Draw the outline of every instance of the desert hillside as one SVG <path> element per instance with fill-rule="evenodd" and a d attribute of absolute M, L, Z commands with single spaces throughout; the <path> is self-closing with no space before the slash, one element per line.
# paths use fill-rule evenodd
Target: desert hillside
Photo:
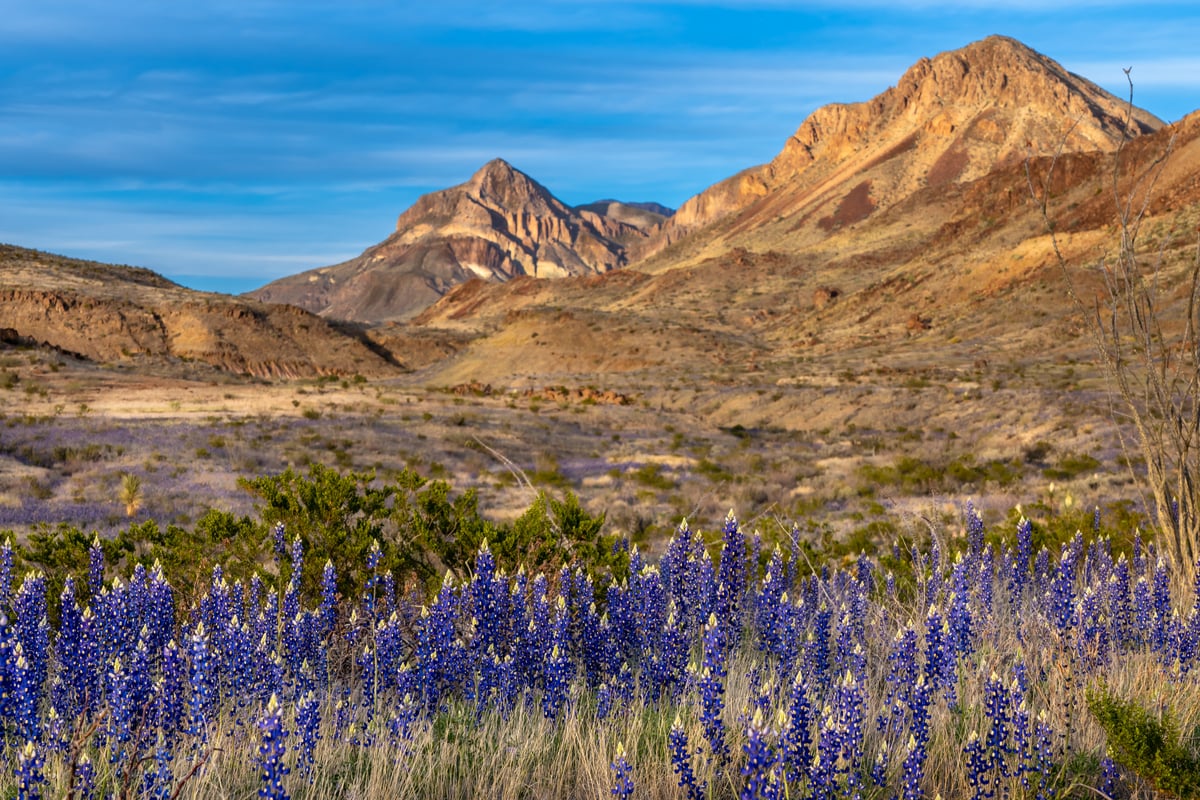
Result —
<path fill-rule="evenodd" d="M 297 378 L 324 375 L 385 375 L 399 371 L 390 357 L 375 351 L 361 339 L 316 316 L 292 306 L 263 303 L 185 289 L 148 270 L 78 260 L 0 244 L 0 328 L 8 343 L 45 345 L 101 363 L 204 364 L 223 371 L 263 378 Z"/>
<path fill-rule="evenodd" d="M 830 233 L 880 213 L 924 189 L 942 189 L 981 178 L 992 171 L 1056 152 L 1113 151 L 1124 138 L 1158 130 L 1162 121 L 1116 97 L 1011 38 L 995 36 L 917 62 L 902 75 L 896 85 L 865 103 L 827 105 L 810 114 L 772 162 L 741 172 L 692 198 L 664 225 L 648 248 L 654 250 L 681 243 L 648 268 L 667 269 L 751 241 L 791 251 L 821 243 Z"/>

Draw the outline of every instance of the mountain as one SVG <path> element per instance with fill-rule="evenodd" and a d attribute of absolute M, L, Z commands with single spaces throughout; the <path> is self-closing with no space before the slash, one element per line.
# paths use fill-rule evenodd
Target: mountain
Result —
<path fill-rule="evenodd" d="M 48 254 L 9 245 L 0 245 L 0 305 L 5 310 L 0 322 L 0 342 L 48 346 L 97 362 L 206 364 L 221 370 L 264 378 L 293 378 L 326 375 L 386 375 L 400 372 L 387 356 L 379 354 L 370 344 L 299 308 L 265 303 L 186 289 L 147 269 L 109 265 Z"/>
<path fill-rule="evenodd" d="M 708 257 L 724 248 L 746 244 L 794 251 L 817 243 L 834 230 L 856 224 L 921 190 L 971 181 L 1001 167 L 1055 152 L 1112 151 L 1127 133 L 1134 136 L 1160 129 L 1163 123 L 1013 39 L 993 35 L 966 47 L 919 60 L 890 88 L 867 102 L 827 105 L 810 114 L 772 162 L 740 172 L 690 199 L 667 221 L 646 251 L 654 253 L 681 242 L 656 265 L 664 269 Z"/>
<path fill-rule="evenodd" d="M 505 281 L 519 275 L 547 277 L 602 273 L 628 264 L 627 249 L 647 239 L 649 229 L 662 220 L 655 207 L 639 207 L 608 201 L 574 210 L 560 201 L 539 183 L 499 158 L 485 165 L 464 184 L 423 196 L 399 217 L 394 234 L 352 260 L 277 280 L 249 294 L 260 301 L 289 303 L 330 318 L 374 323 L 409 318 L 435 301 L 449 289 L 472 278 Z"/>
<path fill-rule="evenodd" d="M 490 162 L 463 185 L 424 196 L 399 218 L 395 234 L 352 261 L 283 279 L 254 293 L 257 298 L 303 306 L 308 311 L 185 291 L 150 273 L 84 263 L 15 273 L 0 259 L 4 307 L 16 309 L 18 335 L 103 359 L 145 353 L 202 360 L 233 370 L 268 375 L 385 371 L 403 363 L 426 385 L 539 386 L 621 382 L 619 389 L 689 383 L 712 392 L 706 418 L 733 425 L 752 385 L 756 396 L 811 374 L 835 387 L 857 370 L 918 377 L 935 368 L 978 377 L 997 363 L 1016 381 L 1027 363 L 1088 358 L 1089 348 L 1055 251 L 1074 264 L 1095 264 L 1113 249 L 1116 196 L 1135 192 L 1173 294 L 1190 255 L 1179 245 L 1200 227 L 1200 112 L 1168 127 L 1011 39 L 993 37 L 914 64 L 893 87 L 866 103 L 828 106 L 810 114 L 773 162 L 741 173 L 699 194 L 671 216 L 653 205 L 602 200 L 571 208 L 503 160 Z M 97 310 L 47 323 L 59 296 L 73 305 L 97 304 Z M 1052 242 L 1030 186 L 1052 198 L 1048 212 L 1059 238 Z M 335 317 L 371 325 L 364 333 L 331 323 Z M 1082 271 L 1078 290 L 1092 291 L 1096 273 Z M 22 250 L 15 262 L 50 258 Z M 918 408 L 904 425 L 921 424 Z"/>
<path fill-rule="evenodd" d="M 1168 127 L 1134 108 L 1132 138 L 1123 144 L 1119 102 L 1012 40 L 997 37 L 916 64 L 896 86 L 868 103 L 817 111 L 805 122 L 774 163 L 738 175 L 686 203 L 659 231 L 680 237 L 643 262 L 597 277 L 491 285 L 480 282 L 458 287 L 412 321 L 413 328 L 474 338 L 428 374 L 430 382 L 482 381 L 503 386 L 538 381 L 662 381 L 667 374 L 724 388 L 755 383 L 786 385 L 800 375 L 870 370 L 877 374 L 921 375 L 932 368 L 973 376 L 989 369 L 1018 375 L 1025 365 L 1091 358 L 1091 349 L 1054 248 L 1078 271 L 1074 291 L 1087 298 L 1097 289 L 1095 272 L 1082 268 L 1107 258 L 1118 243 L 1116 198 L 1136 197 L 1135 208 L 1146 208 L 1142 244 L 1163 266 L 1167 301 L 1178 302 L 1200 224 L 1200 111 Z M 1051 198 L 1047 211 L 1058 235 L 1052 242 L 1040 206 L 1030 195 L 1032 187 Z M 742 395 L 732 387 L 712 403 L 718 409 Z"/>

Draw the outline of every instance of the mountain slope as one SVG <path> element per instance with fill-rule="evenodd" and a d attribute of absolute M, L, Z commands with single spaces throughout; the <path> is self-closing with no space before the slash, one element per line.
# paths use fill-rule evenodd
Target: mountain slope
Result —
<path fill-rule="evenodd" d="M 976 176 L 923 185 L 858 219 L 824 227 L 802 198 L 795 212 L 786 203 L 797 198 L 778 192 L 780 215 L 763 215 L 756 205 L 706 227 L 643 265 L 593 278 L 460 287 L 413 321 L 419 328 L 475 335 L 473 343 L 430 375 L 430 380 L 479 380 L 499 385 L 557 381 L 588 380 L 607 372 L 611 379 L 658 381 L 665 375 L 700 377 L 710 385 L 787 382 L 811 373 L 866 370 L 911 376 L 934 368 L 972 375 L 996 364 L 1014 373 L 1027 365 L 1091 358 L 1091 343 L 1073 305 L 1038 203 L 1031 198 L 1030 179 L 1039 193 L 1048 179 L 1049 213 L 1080 297 L 1091 298 L 1097 278 L 1092 266 L 1110 256 L 1119 241 L 1114 229 L 1118 198 L 1137 197 L 1133 207 L 1147 209 L 1141 231 L 1148 264 L 1160 263 L 1168 319 L 1187 317 L 1180 300 L 1200 223 L 1200 117 L 1199 113 L 1125 143 L 1118 154 L 1106 140 L 1102 147 L 1002 162 Z M 565 344 L 581 337 L 598 340 L 573 350 Z"/>
<path fill-rule="evenodd" d="M 518 275 L 554 277 L 605 272 L 627 264 L 627 247 L 646 238 L 648 228 L 658 221 L 651 212 L 611 203 L 578 209 L 567 207 L 540 184 L 499 158 L 486 164 L 464 184 L 425 195 L 399 217 L 395 233 L 351 261 L 283 278 L 249 294 L 259 300 L 290 303 L 327 317 L 373 323 L 408 318 L 434 302 L 450 288 L 476 277 L 504 282 Z"/>
<path fill-rule="evenodd" d="M 296 307 L 270 304 L 186 289 L 148 270 L 73 259 L 0 244 L 0 306 L 5 310 L 0 323 L 0 339 L 10 343 L 48 345 L 98 362 L 126 362 L 143 359 L 170 359 L 205 363 L 222 370 L 267 378 L 315 377 L 321 375 L 380 375 L 397 373 L 399 369 L 364 342 L 333 327 L 326 321 Z"/>
<path fill-rule="evenodd" d="M 729 246 L 755 246 L 796 251 L 818 242 L 832 231 L 859 222 L 921 190 L 974 180 L 999 167 L 1053 152 L 1112 151 L 1125 135 L 1128 104 L 1011 38 L 995 36 L 919 61 L 906 71 L 896 85 L 867 102 L 823 106 L 807 118 L 771 163 L 745 170 L 686 201 L 647 248 L 652 253 L 681 242 L 647 267 L 668 268 L 710 256 Z M 1128 133 L 1136 135 L 1159 129 L 1163 123 L 1145 111 L 1133 108 Z"/>

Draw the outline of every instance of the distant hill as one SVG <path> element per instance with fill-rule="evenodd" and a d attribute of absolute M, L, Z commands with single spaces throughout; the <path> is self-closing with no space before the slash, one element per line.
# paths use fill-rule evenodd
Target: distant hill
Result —
<path fill-rule="evenodd" d="M 437 300 L 449 289 L 472 278 L 505 281 L 519 275 L 550 277 L 601 273 L 627 265 L 631 248 L 637 247 L 663 218 L 656 204 L 627 204 L 605 201 L 574 209 L 561 202 L 539 183 L 499 158 L 486 164 L 464 184 L 423 196 L 399 217 L 394 234 L 350 261 L 282 278 L 248 294 L 258 300 L 290 303 L 326 317 L 372 323 L 407 319 Z"/>
<path fill-rule="evenodd" d="M 145 360 L 199 362 L 225 371 L 256 376 L 292 378 L 325 375 L 378 375 L 399 373 L 398 367 L 358 338 L 301 309 L 186 289 L 149 270 L 74 259 L 8 245 L 0 245 L 0 339 L 9 344 L 34 344 L 50 346 L 94 361 L 140 363 Z"/>

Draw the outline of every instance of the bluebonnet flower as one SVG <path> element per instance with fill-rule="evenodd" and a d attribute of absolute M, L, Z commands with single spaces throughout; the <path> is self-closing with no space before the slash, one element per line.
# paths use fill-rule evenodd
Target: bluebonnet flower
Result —
<path fill-rule="evenodd" d="M 980 800 L 994 796 L 991 786 L 990 764 L 985 747 L 981 741 L 977 731 L 972 730 L 963 751 L 966 758 L 966 762 L 968 782 L 974 791 L 973 799 Z"/>
<path fill-rule="evenodd" d="M 1155 613 L 1151 594 L 1150 583 L 1142 576 L 1137 579 L 1133 592 L 1134 630 L 1137 644 L 1143 644 L 1151 641 L 1154 627 Z"/>
<path fill-rule="evenodd" d="M 807 769 L 812 759 L 812 731 L 815 715 L 803 674 L 798 672 L 792 682 L 786 714 L 786 720 L 781 732 L 780 741 L 781 756 L 787 780 L 797 781 Z"/>
<path fill-rule="evenodd" d="M 40 572 L 32 572 L 27 574 L 13 601 L 13 609 L 16 616 L 13 631 L 17 643 L 21 646 L 25 662 L 21 691 L 27 693 L 27 700 L 35 710 L 40 705 L 49 673 L 49 625 L 47 615 L 46 590 L 46 576 Z M 35 735 L 27 735 L 23 738 L 36 739 Z"/>
<path fill-rule="evenodd" d="M 632 776 L 632 769 L 626 758 L 623 744 L 619 742 L 617 746 L 616 757 L 610 766 L 614 776 L 614 785 L 610 793 L 621 800 L 626 800 L 633 795 L 634 787 Z"/>
<path fill-rule="evenodd" d="M 13 553 L 11 537 L 6 537 L 4 544 L 0 549 L 0 611 L 10 609 L 12 594 L 13 564 Z"/>
<path fill-rule="evenodd" d="M 946 621 L 949 627 L 950 635 L 947 646 L 952 649 L 957 657 L 965 657 L 970 655 L 973 649 L 974 622 L 969 606 L 971 562 L 965 560 L 960 553 L 952 573 L 953 590 L 949 598 L 949 609 L 947 613 Z"/>
<path fill-rule="evenodd" d="M 636 613 L 628 586 L 614 584 L 609 586 L 606 592 L 606 614 L 616 652 L 623 658 L 635 661 L 640 660 L 640 638 Z M 535 618 L 539 616 L 539 605 L 535 594 Z"/>
<path fill-rule="evenodd" d="M 291 581 L 299 583 L 302 578 L 304 562 L 304 546 L 301 538 L 298 536 L 293 539 L 290 552 L 292 572 Z"/>
<path fill-rule="evenodd" d="M 746 733 L 746 742 L 743 748 L 746 755 L 746 761 L 742 768 L 743 784 L 738 800 L 773 800 L 778 784 L 776 773 L 777 756 L 771 745 L 761 709 L 757 709 Z"/>
<path fill-rule="evenodd" d="M 651 702 L 657 702 L 664 692 L 673 698 L 682 687 L 690 650 L 690 643 L 677 618 L 675 608 L 675 602 L 672 598 L 669 604 L 667 619 L 663 622 L 656 645 L 651 652 L 651 657 L 643 663 L 642 676 L 646 698 Z"/>
<path fill-rule="evenodd" d="M 1106 588 L 1108 611 L 1112 629 L 1112 636 L 1117 647 L 1123 647 L 1132 642 L 1134 638 L 1133 623 L 1133 610 L 1131 598 L 1131 581 L 1128 561 L 1122 553 L 1107 581 Z"/>
<path fill-rule="evenodd" d="M 508 598 L 508 586 L 497 578 L 494 558 L 485 539 L 476 555 L 474 572 L 469 587 L 476 624 L 475 635 L 472 646 L 477 653 L 485 653 L 491 648 L 500 653 L 507 642 L 508 636 L 503 624 L 507 621 L 506 607 Z"/>
<path fill-rule="evenodd" d="M 1160 557 L 1157 562 L 1153 577 L 1152 594 L 1152 601 L 1154 613 L 1151 644 L 1154 651 L 1158 652 L 1162 650 L 1167 642 L 1167 636 L 1168 622 L 1171 617 L 1170 581 L 1165 560 Z"/>
<path fill-rule="evenodd" d="M 276 696 L 272 695 L 268 703 L 265 713 L 258 724 L 261 735 L 261 743 L 259 748 L 260 786 L 257 796 L 270 800 L 287 800 L 289 796 L 282 784 L 283 778 L 289 771 L 284 762 L 287 732 L 282 726 L 279 702 Z"/>
<path fill-rule="evenodd" d="M 758 648 L 782 656 L 784 644 L 781 626 L 781 598 L 785 593 L 781 572 L 783 567 L 780 549 L 776 547 L 771 562 L 763 579 L 756 599 L 755 610 L 755 627 L 758 637 Z"/>
<path fill-rule="evenodd" d="M 633 635 L 637 637 L 637 642 L 634 652 L 643 656 L 654 649 L 667 617 L 669 596 L 658 568 L 649 564 L 631 578 L 630 591 L 631 610 L 635 624 Z"/>
<path fill-rule="evenodd" d="M 285 525 L 281 522 L 277 522 L 272 529 L 273 538 L 272 538 L 274 554 L 281 564 L 287 556 L 286 537 L 286 532 Z"/>
<path fill-rule="evenodd" d="M 725 739 L 725 730 L 723 718 L 726 670 L 725 659 L 725 639 L 719 618 L 713 614 L 705 628 L 703 642 L 703 661 L 698 682 L 701 698 L 701 720 L 713 754 L 721 762 L 730 754 Z"/>
<path fill-rule="evenodd" d="M 214 718 L 217 701 L 213 660 L 209 650 L 209 641 L 203 622 L 200 622 L 190 639 L 190 674 L 191 696 L 189 707 L 189 724 L 188 733 L 203 743 L 207 742 L 209 722 Z"/>
<path fill-rule="evenodd" d="M 84 708 L 85 701 L 95 704 L 96 700 L 96 684 L 99 672 L 95 658 L 96 643 L 89 626 L 85 625 L 84 617 L 74 593 L 74 580 L 69 577 L 64 580 L 64 587 L 60 599 L 60 620 L 57 642 L 71 642 L 69 647 L 58 646 L 56 653 L 59 665 L 60 689 L 55 704 L 64 716 L 74 718 L 78 713 L 90 711 Z"/>
<path fill-rule="evenodd" d="M 1100 790 L 1101 795 L 1108 798 L 1116 798 L 1118 790 L 1118 785 L 1120 781 L 1120 770 L 1112 758 L 1105 756 L 1101 761 L 1103 780 Z"/>
<path fill-rule="evenodd" d="M 379 567 L 382 560 L 382 551 L 377 540 L 372 540 L 372 545 L 368 551 L 367 562 L 367 570 L 368 576 L 363 589 L 362 605 L 366 618 L 373 627 L 375 621 L 379 614 L 380 594 L 381 582 L 379 572 Z"/>
<path fill-rule="evenodd" d="M 183 727 L 184 719 L 185 679 L 187 668 L 177 644 L 172 640 L 161 650 L 160 675 L 154 685 L 154 707 L 155 721 L 164 738 L 167 749 L 172 749 L 177 732 Z"/>
<path fill-rule="evenodd" d="M 993 614 L 994 597 L 995 555 L 995 549 L 989 544 L 985 548 L 979 562 L 978 587 L 978 593 L 979 603 L 982 609 L 982 616 L 985 621 Z"/>
<path fill-rule="evenodd" d="M 984 685 L 984 709 L 989 726 L 985 742 L 987 758 L 989 762 L 988 767 L 992 774 L 994 782 L 998 783 L 1000 778 L 1009 776 L 1007 757 L 1009 750 L 1008 742 L 1011 722 L 1010 695 L 994 670 Z"/>
<path fill-rule="evenodd" d="M 434 710 L 441 706 L 442 700 L 456 689 L 465 678 L 466 662 L 464 646 L 458 639 L 455 627 L 457 611 L 457 595 L 452 575 L 447 571 L 441 590 L 432 605 L 423 610 L 417 628 L 417 645 L 415 657 L 427 709 Z"/>
<path fill-rule="evenodd" d="M 864 716 L 865 696 L 852 670 L 847 670 L 837 688 L 835 699 L 834 713 L 841 733 L 841 749 L 844 768 L 847 778 L 847 787 L 852 795 L 857 791 L 859 778 L 858 769 L 863 760 L 864 740 Z"/>
<path fill-rule="evenodd" d="M 917 740 L 916 736 L 910 734 L 906 747 L 906 754 L 902 765 L 901 796 L 902 800 L 918 800 L 923 797 L 921 786 L 924 776 L 923 768 L 927 754 L 926 749 L 926 744 Z"/>
<path fill-rule="evenodd" d="M 887 775 L 889 764 L 889 756 L 887 739 L 879 742 L 879 748 L 870 772 L 870 777 L 875 786 L 882 787 L 886 786 L 887 782 Z"/>
<path fill-rule="evenodd" d="M 75 778 L 72 788 L 74 795 L 82 800 L 92 800 L 95 792 L 95 768 L 88 753 L 84 752 L 79 755 L 76 765 Z"/>
<path fill-rule="evenodd" d="M 1103 614 L 1099 598 L 1090 586 L 1085 589 L 1083 597 L 1078 602 L 1075 615 L 1078 634 L 1076 642 L 1077 653 L 1084 667 L 1089 670 L 1098 667 L 1106 661 L 1108 657 L 1110 628 Z"/>
<path fill-rule="evenodd" d="M 939 687 L 946 693 L 948 700 L 952 700 L 955 693 L 954 686 L 956 682 L 957 658 L 954 649 L 948 642 L 949 635 L 947 627 L 937 609 L 931 606 L 926 619 L 925 646 L 925 679 L 930 688 Z"/>
<path fill-rule="evenodd" d="M 1014 690 L 1013 702 L 1015 706 L 1012 715 L 1012 742 L 1011 751 L 1015 759 L 1015 765 L 1012 771 L 1014 777 L 1018 779 L 1023 790 L 1028 793 L 1030 789 L 1029 775 L 1034 769 L 1034 743 L 1031 717 L 1024 698 L 1018 699 Z"/>
<path fill-rule="evenodd" d="M 1047 800 L 1052 800 L 1055 795 L 1053 784 L 1057 777 L 1057 768 L 1054 757 L 1054 745 L 1055 735 L 1048 722 L 1044 710 L 1038 716 L 1034 729 L 1033 743 L 1034 761 L 1031 771 L 1038 776 L 1039 780 L 1036 792 L 1038 797 Z"/>
<path fill-rule="evenodd" d="M 973 567 L 977 566 L 983 552 L 985 527 L 982 517 L 974 507 L 972 501 L 968 500 L 965 508 L 967 543 L 968 559 Z"/>
<path fill-rule="evenodd" d="M 1051 617 L 1060 632 L 1067 630 L 1071 625 L 1075 601 L 1074 587 L 1075 583 L 1077 550 L 1074 541 L 1062 546 L 1059 563 L 1050 587 L 1050 609 Z"/>
<path fill-rule="evenodd" d="M 724 630 L 728 646 L 733 646 L 740 640 L 742 621 L 742 607 L 747 587 L 746 560 L 746 539 L 731 509 L 726 518 L 723 530 L 721 555 L 717 577 L 717 604 L 716 613 Z"/>
<path fill-rule="evenodd" d="M 810 765 L 808 776 L 808 786 L 812 800 L 830 800 L 837 796 L 837 778 L 839 761 L 842 757 L 843 732 L 828 708 L 822 715 L 817 730 L 817 744 L 816 751 Z"/>
<path fill-rule="evenodd" d="M 162 564 L 156 560 L 152 566 L 147 581 L 147 593 L 144 621 L 147 628 L 146 644 L 151 653 L 157 653 L 168 642 L 175 638 L 175 600 L 174 591 L 164 575 Z"/>
<path fill-rule="evenodd" d="M 1046 547 L 1042 546 L 1039 550 L 1034 559 L 1033 574 L 1034 577 L 1043 581 L 1049 580 L 1050 574 L 1050 555 Z"/>
<path fill-rule="evenodd" d="M 142 796 L 155 800 L 171 800 L 175 792 L 175 783 L 172 768 L 172 755 L 164 743 L 160 741 L 154 755 L 155 769 L 144 772 L 142 782 Z"/>
<path fill-rule="evenodd" d="M 327 559 L 322 572 L 321 589 L 321 603 L 319 613 L 321 624 L 321 636 L 326 637 L 331 634 L 336 624 L 337 606 L 337 585 L 336 572 L 331 560 Z"/>
<path fill-rule="evenodd" d="M 599 720 L 606 720 L 612 710 L 612 693 L 606 683 L 601 683 L 596 691 L 596 700 L 597 704 L 596 711 L 596 715 Z"/>
<path fill-rule="evenodd" d="M 805 648 L 805 670 L 811 677 L 812 682 L 817 686 L 823 686 L 828 683 L 830 670 L 830 658 L 829 643 L 832 618 L 832 611 L 822 602 L 814 617 L 813 627 L 809 634 Z"/>
<path fill-rule="evenodd" d="M 679 776 L 678 786 L 686 789 L 689 800 L 703 800 L 707 786 L 707 782 L 698 782 L 691 765 L 691 753 L 687 735 L 683 729 L 681 720 L 677 714 L 669 733 L 668 742 L 674 772 Z"/>
<path fill-rule="evenodd" d="M 33 740 L 28 740 L 19 753 L 16 774 L 18 785 L 18 800 L 41 800 L 41 785 L 46 781 L 43 773 L 44 759 L 39 752 Z"/>
<path fill-rule="evenodd" d="M 41 722 L 39 708 L 41 689 L 37 682 L 36 669 L 25 656 L 21 643 L 17 642 L 13 648 L 11 670 L 12 691 L 11 710 L 17 726 L 17 733 L 20 738 L 29 741 L 37 741 L 41 735 Z"/>
<path fill-rule="evenodd" d="M 119 655 L 111 664 L 107 678 L 109 686 L 108 698 L 109 718 L 109 738 L 114 744 L 110 758 L 113 763 L 123 762 L 127 755 L 125 747 L 132 737 L 134 701 L 127 690 L 128 676 Z"/>
<path fill-rule="evenodd" d="M 911 625 L 896 633 L 888 659 L 889 668 L 886 680 L 887 694 L 883 703 L 884 710 L 877 719 L 877 727 L 880 732 L 893 731 L 902 722 L 903 711 L 919 671 L 917 660 L 918 640 L 916 632 Z"/>
<path fill-rule="evenodd" d="M 422 706 L 418 696 L 409 693 L 405 693 L 396 707 L 394 714 L 389 722 L 389 731 L 391 735 L 393 744 L 403 752 L 407 752 L 412 735 L 412 730 L 419 718 Z"/>
<path fill-rule="evenodd" d="M 590 602 L 582 614 L 579 624 L 581 643 L 581 654 L 586 679 L 589 686 L 596 687 L 608 677 L 608 667 L 612 660 L 610 651 L 611 644 L 607 635 L 608 629 L 606 625 L 602 626 L 602 617 L 598 614 L 595 602 Z"/>
<path fill-rule="evenodd" d="M 59 714 L 55 706 L 51 705 L 46 713 L 42 743 L 47 751 L 62 754 L 67 753 L 71 742 L 72 731 L 72 722 Z M 55 689 L 60 682 L 56 677 L 54 681 Z"/>
<path fill-rule="evenodd" d="M 99 594 L 104 584 L 105 559 L 99 536 L 95 534 L 89 550 L 89 578 L 88 587 L 93 597 Z"/>
<path fill-rule="evenodd" d="M 569 659 L 557 642 L 545 662 L 544 689 L 542 700 L 542 708 L 544 716 L 548 719 L 555 719 L 567 701 L 569 678 Z"/>
<path fill-rule="evenodd" d="M 353 703 L 352 704 L 346 696 L 338 699 L 334 709 L 334 733 L 339 739 L 345 736 L 352 724 L 357 710 Z M 348 696 L 349 688 L 347 687 L 344 691 Z"/>

